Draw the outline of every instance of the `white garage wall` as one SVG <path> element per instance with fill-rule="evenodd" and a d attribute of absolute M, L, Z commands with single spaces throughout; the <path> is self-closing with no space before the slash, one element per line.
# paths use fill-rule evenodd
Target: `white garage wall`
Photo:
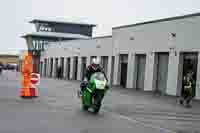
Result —
<path fill-rule="evenodd" d="M 81 44 L 81 56 L 111 56 L 112 54 L 112 39 L 111 37 L 107 37 L 105 38 L 100 38 L 89 40 L 85 40 L 84 44 Z M 100 46 L 100 48 L 96 48 L 99 46 Z"/>
<path fill-rule="evenodd" d="M 106 37 L 104 37 L 91 39 L 85 40 L 77 40 L 61 42 L 60 44 L 58 43 L 51 43 L 49 47 L 43 54 L 42 59 L 49 57 L 69 57 L 73 55 L 74 56 L 78 56 L 78 51 L 80 51 L 80 56 L 86 56 L 84 57 L 91 56 L 111 56 L 112 54 L 112 40 L 110 36 Z M 97 48 L 97 46 L 100 46 L 100 48 Z M 80 49 L 80 50 L 78 49 L 79 47 Z M 74 51 L 76 52 L 73 52 Z"/>
<path fill-rule="evenodd" d="M 161 22 L 147 24 L 129 27 L 122 28 L 118 29 L 113 28 L 113 34 L 114 44 L 117 49 L 121 51 L 127 51 L 129 50 L 137 52 L 144 51 L 169 51 L 169 46 L 171 45 L 170 38 L 170 33 L 176 33 L 176 41 L 175 43 L 178 50 L 183 50 L 185 51 L 193 49 L 200 49 L 199 40 L 200 42 L 199 34 L 200 32 L 198 28 L 200 23 L 200 17 L 190 17 L 192 18 L 188 18 L 176 20 Z M 130 40 L 130 37 L 134 37 L 135 40 Z"/>

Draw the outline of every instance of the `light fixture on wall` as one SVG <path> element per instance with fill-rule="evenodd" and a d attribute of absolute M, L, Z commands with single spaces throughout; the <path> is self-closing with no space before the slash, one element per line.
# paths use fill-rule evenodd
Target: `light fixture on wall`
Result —
<path fill-rule="evenodd" d="M 136 39 L 132 36 L 128 39 L 133 40 L 134 40 Z"/>
<path fill-rule="evenodd" d="M 171 35 L 173 38 L 176 37 L 176 33 L 171 33 Z"/>

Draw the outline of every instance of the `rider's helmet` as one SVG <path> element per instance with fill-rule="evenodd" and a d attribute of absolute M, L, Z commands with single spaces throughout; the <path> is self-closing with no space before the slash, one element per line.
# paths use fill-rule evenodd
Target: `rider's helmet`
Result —
<path fill-rule="evenodd" d="M 99 67 L 100 65 L 100 58 L 96 57 L 98 58 L 93 58 L 92 60 L 92 64 L 89 66 L 93 67 L 91 68 L 96 71 Z"/>
<path fill-rule="evenodd" d="M 100 58 L 98 57 L 92 59 L 92 64 L 99 65 L 100 63 Z"/>

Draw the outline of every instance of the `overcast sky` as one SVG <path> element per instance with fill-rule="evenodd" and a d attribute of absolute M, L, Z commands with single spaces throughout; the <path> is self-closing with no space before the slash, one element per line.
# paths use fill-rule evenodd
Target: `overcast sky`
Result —
<path fill-rule="evenodd" d="M 111 35 L 111 28 L 117 26 L 131 24 L 151 20 L 193 13 L 200 12 L 200 0 L 5 0 L 0 2 L 0 14 L 1 18 L 0 22 L 1 36 L 0 53 L 4 53 L 13 54 L 17 53 L 21 49 L 26 49 L 26 43 L 20 36 L 28 32 L 34 32 L 34 27 L 27 22 L 36 18 L 66 18 L 66 20 L 76 20 L 91 23 L 98 24 L 94 31 L 94 36 Z"/>

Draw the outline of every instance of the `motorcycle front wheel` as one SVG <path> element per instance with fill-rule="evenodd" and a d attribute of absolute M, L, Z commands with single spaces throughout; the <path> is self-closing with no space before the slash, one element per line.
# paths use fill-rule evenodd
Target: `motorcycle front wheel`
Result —
<path fill-rule="evenodd" d="M 82 95 L 81 97 L 81 102 L 83 111 L 84 110 L 88 110 L 90 108 L 84 104 L 84 101 Z"/>

